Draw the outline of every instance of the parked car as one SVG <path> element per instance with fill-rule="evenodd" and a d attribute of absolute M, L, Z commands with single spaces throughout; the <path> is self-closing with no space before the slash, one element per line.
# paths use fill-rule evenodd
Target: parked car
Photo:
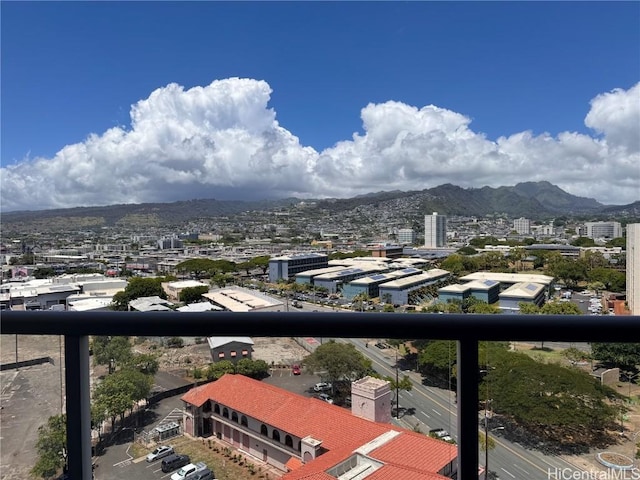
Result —
<path fill-rule="evenodd" d="M 215 480 L 215 477 L 213 471 L 208 468 L 205 468 L 204 470 L 196 472 L 192 480 Z"/>
<path fill-rule="evenodd" d="M 190 463 L 182 467 L 176 472 L 171 476 L 171 480 L 193 480 L 197 473 L 206 469 L 207 467 L 204 462 L 199 462 L 196 464 Z"/>
<path fill-rule="evenodd" d="M 334 402 L 332 398 L 327 394 L 326 393 L 322 393 L 318 395 L 318 397 L 319 399 L 331 404 L 335 403 Z"/>
<path fill-rule="evenodd" d="M 292 306 L 296 308 L 303 308 L 303 305 L 297 301 L 294 300 L 292 303 Z"/>
<path fill-rule="evenodd" d="M 163 445 L 157 447 L 151 452 L 146 456 L 146 462 L 152 462 L 158 460 L 174 453 L 173 446 Z"/>
<path fill-rule="evenodd" d="M 300 375 L 301 373 L 301 369 L 300 365 L 296 365 L 298 364 L 292 366 L 292 371 L 293 375 Z"/>
<path fill-rule="evenodd" d="M 162 472 L 167 473 L 182 467 L 190 463 L 190 456 L 186 455 L 171 454 L 163 459 L 161 466 Z"/>
<path fill-rule="evenodd" d="M 333 384 L 325 382 L 319 382 L 321 383 L 316 383 L 312 389 L 316 392 L 321 392 L 331 390 Z"/>

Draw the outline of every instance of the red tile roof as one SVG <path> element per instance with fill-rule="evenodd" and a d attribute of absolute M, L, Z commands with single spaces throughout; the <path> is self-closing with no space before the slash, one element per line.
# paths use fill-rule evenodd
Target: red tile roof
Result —
<path fill-rule="evenodd" d="M 420 476 L 395 476 L 394 479 L 420 480 L 446 478 L 439 475 L 424 476 L 429 472 L 437 472 L 456 457 L 458 451 L 444 442 L 388 424 L 370 421 L 355 416 L 345 409 L 314 398 L 308 398 L 241 375 L 226 374 L 217 381 L 192 389 L 181 398 L 185 401 L 199 407 L 209 399 L 254 418 L 265 424 L 301 438 L 309 436 L 322 442 L 322 448 L 328 450 L 315 460 L 300 467 L 284 476 L 288 480 L 330 480 L 335 478 L 323 472 L 350 456 L 353 451 L 390 430 L 402 433 L 382 446 L 370 452 L 370 456 L 390 465 L 377 470 L 377 475 L 386 475 L 383 471 L 391 468 L 404 470 L 408 468 Z M 393 476 L 372 476 L 371 479 L 384 480 Z"/>

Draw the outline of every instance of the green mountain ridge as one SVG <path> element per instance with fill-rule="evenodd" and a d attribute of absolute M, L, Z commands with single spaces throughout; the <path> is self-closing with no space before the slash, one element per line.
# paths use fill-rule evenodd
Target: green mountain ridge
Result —
<path fill-rule="evenodd" d="M 432 188 L 419 191 L 393 191 L 372 193 L 344 199 L 304 199 L 292 198 L 258 201 L 224 201 L 212 199 L 198 199 L 168 203 L 127 204 L 34 211 L 10 212 L 2 214 L 2 227 L 17 229 L 20 224 L 36 225 L 43 231 L 48 225 L 89 228 L 134 225 L 163 226 L 178 225 L 193 220 L 236 215 L 249 211 L 269 211 L 285 209 L 304 203 L 306 213 L 318 215 L 323 213 L 337 214 L 365 206 L 392 211 L 405 208 L 410 209 L 416 216 L 436 212 L 447 215 L 482 216 L 495 214 L 516 217 L 523 216 L 534 220 L 564 215 L 576 215 L 590 217 L 620 215 L 634 217 L 640 216 L 640 201 L 621 206 L 604 205 L 593 199 L 573 195 L 548 182 L 520 182 L 514 186 L 464 188 L 451 184 L 445 184 Z"/>

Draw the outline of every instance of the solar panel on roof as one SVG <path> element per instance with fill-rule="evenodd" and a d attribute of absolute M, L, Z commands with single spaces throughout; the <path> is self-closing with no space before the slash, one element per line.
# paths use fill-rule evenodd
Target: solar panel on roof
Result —
<path fill-rule="evenodd" d="M 527 284 L 525 288 L 531 291 L 534 291 L 538 289 L 538 286 L 533 284 Z"/>
<path fill-rule="evenodd" d="M 375 274 L 377 275 L 372 275 L 370 278 L 373 280 L 382 280 L 387 278 L 386 275 L 380 274 Z"/>
<path fill-rule="evenodd" d="M 485 280 L 483 283 L 488 286 L 491 286 L 496 284 L 497 282 L 490 280 Z"/>

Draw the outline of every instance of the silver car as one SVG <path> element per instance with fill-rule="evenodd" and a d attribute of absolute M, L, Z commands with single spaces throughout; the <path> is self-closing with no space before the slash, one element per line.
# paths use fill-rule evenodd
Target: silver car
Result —
<path fill-rule="evenodd" d="M 157 447 L 151 452 L 147 455 L 146 460 L 148 462 L 152 462 L 167 456 L 174 453 L 174 448 L 171 446 L 164 445 Z"/>

